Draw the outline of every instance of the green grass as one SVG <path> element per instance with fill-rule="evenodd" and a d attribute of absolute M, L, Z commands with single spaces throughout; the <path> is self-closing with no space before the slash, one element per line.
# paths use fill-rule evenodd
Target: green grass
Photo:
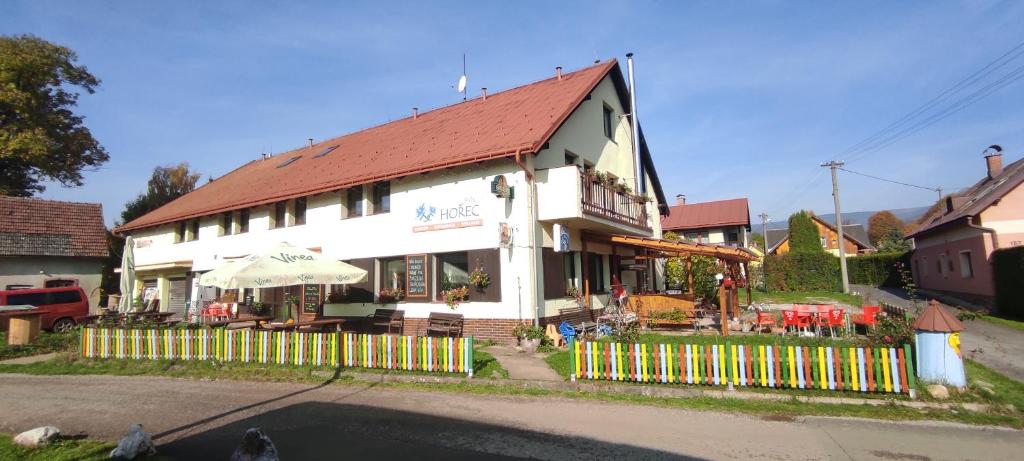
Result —
<path fill-rule="evenodd" d="M 4 360 L 14 358 L 73 349 L 78 345 L 78 336 L 77 332 L 62 333 L 52 333 L 43 331 L 38 338 L 29 345 L 19 346 L 11 346 L 7 344 L 7 336 L 6 332 L 0 332 L 0 360 Z"/>
<path fill-rule="evenodd" d="M 825 303 L 834 301 L 854 306 L 861 306 L 863 301 L 861 296 L 854 295 L 837 292 L 819 291 L 809 292 L 764 292 L 757 290 L 753 290 L 753 296 L 754 302 L 761 303 L 781 303 L 785 304 L 796 303 Z"/>
<path fill-rule="evenodd" d="M 982 320 L 1007 327 L 1021 331 L 1024 331 L 1024 322 L 1004 318 L 996 316 L 988 315 L 984 315 L 980 317 Z"/>
<path fill-rule="evenodd" d="M 79 440 L 60 440 L 42 447 L 30 448 L 22 447 L 14 444 L 12 435 L 0 434 L 0 459 L 7 460 L 40 461 L 74 461 L 107 460 L 110 452 L 116 444 L 85 439 Z"/>
<path fill-rule="evenodd" d="M 1018 413 L 1024 412 L 1024 384 L 1009 378 L 972 360 L 967 359 L 964 363 L 969 385 L 968 392 L 977 396 L 979 400 L 988 403 L 1000 405 L 1012 405 Z M 984 389 L 991 389 L 991 393 Z"/>

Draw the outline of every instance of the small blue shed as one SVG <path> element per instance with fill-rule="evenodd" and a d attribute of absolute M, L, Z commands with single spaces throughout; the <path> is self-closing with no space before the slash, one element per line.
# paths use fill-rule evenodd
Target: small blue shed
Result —
<path fill-rule="evenodd" d="M 918 316 L 913 325 L 916 332 L 916 348 L 917 374 L 922 381 L 943 384 L 961 388 L 966 386 L 966 379 L 960 345 L 960 331 L 964 330 L 963 324 L 935 300 L 931 300 L 922 313 Z"/>

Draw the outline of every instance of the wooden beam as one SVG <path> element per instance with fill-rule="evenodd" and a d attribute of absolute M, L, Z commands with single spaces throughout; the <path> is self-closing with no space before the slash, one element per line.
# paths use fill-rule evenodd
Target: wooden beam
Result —
<path fill-rule="evenodd" d="M 720 312 L 721 334 L 724 336 L 728 336 L 729 332 L 728 311 L 728 304 L 727 306 L 728 296 L 727 291 L 724 284 L 720 284 L 718 288 Z"/>
<path fill-rule="evenodd" d="M 581 268 L 582 282 L 584 301 L 584 305 L 589 309 L 591 303 L 590 298 L 588 252 L 587 251 L 587 238 L 581 238 Z"/>
<path fill-rule="evenodd" d="M 693 285 L 693 275 L 692 271 L 693 261 L 692 256 L 687 258 L 687 277 L 688 275 L 687 293 L 691 295 L 695 293 Z"/>

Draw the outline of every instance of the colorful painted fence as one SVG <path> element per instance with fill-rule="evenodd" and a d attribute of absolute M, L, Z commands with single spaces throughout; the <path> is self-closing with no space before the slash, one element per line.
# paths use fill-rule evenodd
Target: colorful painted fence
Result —
<path fill-rule="evenodd" d="M 570 343 L 571 380 L 581 379 L 725 386 L 811 389 L 908 394 L 914 387 L 914 373 L 910 346 L 882 348 L 852 347 L 820 347 L 730 344 L 631 344 L 608 342 L 574 342 Z"/>
<path fill-rule="evenodd" d="M 81 354 L 87 358 L 209 360 L 227 362 L 265 363 L 294 365 L 339 366 L 418 371 L 473 374 L 473 337 L 450 338 L 357 334 L 353 333 L 276 332 L 242 329 L 153 329 L 83 328 L 81 332 Z"/>

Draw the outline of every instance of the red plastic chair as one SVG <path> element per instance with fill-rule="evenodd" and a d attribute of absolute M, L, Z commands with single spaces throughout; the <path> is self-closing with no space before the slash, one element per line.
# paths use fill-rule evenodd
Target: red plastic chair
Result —
<path fill-rule="evenodd" d="M 797 329 L 806 328 L 809 326 L 809 317 L 801 315 L 801 313 L 796 310 L 782 310 L 783 318 L 783 327 L 788 330 L 789 327 L 793 327 Z"/>
<path fill-rule="evenodd" d="M 200 316 L 202 320 L 219 320 L 220 318 L 225 316 L 225 312 L 221 305 L 216 303 L 213 303 L 203 308 L 201 312 Z"/>
<path fill-rule="evenodd" d="M 774 315 L 768 312 L 757 312 L 757 315 L 755 325 L 759 335 L 767 326 L 769 329 L 776 327 L 777 323 L 776 319 Z"/>
<path fill-rule="evenodd" d="M 826 328 L 830 328 L 830 312 L 835 309 L 835 305 L 816 305 L 815 313 L 813 321 L 815 326 L 818 330 Z"/>
<path fill-rule="evenodd" d="M 874 327 L 877 323 L 877 319 L 876 317 L 881 310 L 880 306 L 863 306 L 863 314 L 852 314 L 851 319 L 852 323 L 857 326 L 864 326 L 865 328 Z"/>
<path fill-rule="evenodd" d="M 835 328 L 838 327 L 841 329 L 845 328 L 844 309 L 833 309 L 828 312 L 827 322 L 827 326 L 832 334 L 835 337 Z"/>

